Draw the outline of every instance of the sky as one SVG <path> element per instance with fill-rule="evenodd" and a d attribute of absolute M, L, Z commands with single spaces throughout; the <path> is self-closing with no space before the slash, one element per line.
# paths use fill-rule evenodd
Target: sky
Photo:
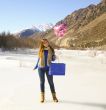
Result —
<path fill-rule="evenodd" d="M 50 23 L 54 24 L 63 19 L 68 15 L 72 13 L 74 11 L 78 9 L 86 7 L 91 4 L 97 4 L 102 0 L 0 0 L 0 32 L 4 32 L 2 31 L 14 33 L 24 29 L 29 28 L 33 26 L 46 24 Z"/>

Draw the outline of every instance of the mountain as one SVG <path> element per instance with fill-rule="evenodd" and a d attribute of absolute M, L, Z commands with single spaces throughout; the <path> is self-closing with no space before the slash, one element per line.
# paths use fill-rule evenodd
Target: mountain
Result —
<path fill-rule="evenodd" d="M 44 37 L 48 39 L 50 39 L 48 40 L 58 46 L 73 49 L 78 49 L 93 48 L 106 47 L 106 0 L 102 0 L 99 4 L 96 5 L 92 4 L 85 8 L 84 8 L 77 10 L 70 14 L 62 20 L 56 23 L 56 25 L 62 23 L 66 23 L 68 27 L 68 28 L 67 32 L 63 38 L 59 39 L 59 38 L 55 36 L 53 29 L 46 31 Z"/>
<path fill-rule="evenodd" d="M 34 27 L 34 28 L 25 29 L 17 33 L 16 35 L 23 38 L 26 38 L 33 35 L 33 34 L 41 32 L 40 31 L 40 30 Z"/>
<path fill-rule="evenodd" d="M 25 29 L 21 31 L 16 34 L 14 34 L 22 38 L 32 37 L 33 35 L 37 35 L 39 32 L 39 34 L 45 32 L 45 31 L 50 29 L 53 28 L 53 24 L 49 23 L 50 24 L 46 24 L 34 26 L 31 28 Z"/>
<path fill-rule="evenodd" d="M 47 24 L 46 24 L 35 26 L 37 28 L 42 32 L 44 32 L 53 28 L 54 25 L 51 23 Z"/>

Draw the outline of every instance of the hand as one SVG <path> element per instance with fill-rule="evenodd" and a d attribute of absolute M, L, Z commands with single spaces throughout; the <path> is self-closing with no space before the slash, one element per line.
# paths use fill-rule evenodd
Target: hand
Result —
<path fill-rule="evenodd" d="M 52 61 L 55 61 L 56 59 L 56 55 L 53 55 L 52 57 Z"/>

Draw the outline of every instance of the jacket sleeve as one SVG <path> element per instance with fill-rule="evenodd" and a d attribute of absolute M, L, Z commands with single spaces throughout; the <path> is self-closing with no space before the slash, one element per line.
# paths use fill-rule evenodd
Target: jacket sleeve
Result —
<path fill-rule="evenodd" d="M 34 70 L 38 68 L 39 58 L 38 58 L 37 62 L 34 68 Z"/>

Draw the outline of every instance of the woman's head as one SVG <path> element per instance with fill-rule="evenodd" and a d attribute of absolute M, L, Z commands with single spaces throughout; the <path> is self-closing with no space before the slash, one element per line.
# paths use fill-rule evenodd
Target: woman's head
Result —
<path fill-rule="evenodd" d="M 47 39 L 42 39 L 42 44 L 44 47 L 48 47 L 49 45 L 49 43 Z"/>
<path fill-rule="evenodd" d="M 46 39 L 42 39 L 40 45 L 40 49 L 39 54 L 43 52 L 45 48 L 51 47 L 50 48 L 51 50 L 54 54 L 54 50 L 49 43 L 50 42 Z"/>

